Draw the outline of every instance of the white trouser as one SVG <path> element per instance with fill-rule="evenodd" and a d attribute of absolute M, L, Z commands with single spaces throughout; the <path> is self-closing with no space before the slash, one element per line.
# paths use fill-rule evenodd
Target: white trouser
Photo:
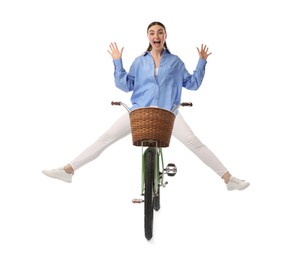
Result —
<path fill-rule="evenodd" d="M 130 114 L 126 113 L 118 119 L 100 138 L 86 149 L 77 157 L 72 161 L 71 160 L 70 164 L 75 171 L 84 165 L 91 161 L 95 159 L 108 147 L 115 142 L 130 134 L 131 131 L 130 126 L 130 122 L 129 115 Z M 176 138 L 180 141 L 188 148 L 200 159 L 215 172 L 221 177 L 228 171 L 216 156 L 196 137 L 190 128 L 185 121 L 180 113 L 178 113 L 174 122 L 173 135 Z"/>

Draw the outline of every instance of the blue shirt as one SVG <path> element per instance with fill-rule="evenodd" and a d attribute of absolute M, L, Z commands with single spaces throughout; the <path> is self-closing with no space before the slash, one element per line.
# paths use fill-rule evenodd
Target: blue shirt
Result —
<path fill-rule="evenodd" d="M 136 58 L 132 64 L 128 73 L 123 67 L 122 59 L 113 60 L 115 69 L 114 70 L 115 86 L 126 92 L 133 91 L 131 98 L 132 105 L 131 109 L 134 109 L 144 107 L 156 106 L 164 109 L 171 110 L 178 105 L 181 101 L 182 87 L 191 90 L 197 90 L 201 84 L 205 74 L 205 66 L 207 61 L 203 59 L 199 59 L 197 66 L 192 75 L 186 69 L 184 64 L 178 56 L 172 54 L 167 50 L 165 49 L 162 54 L 157 77 L 155 75 L 155 68 L 154 61 L 149 51 Z"/>

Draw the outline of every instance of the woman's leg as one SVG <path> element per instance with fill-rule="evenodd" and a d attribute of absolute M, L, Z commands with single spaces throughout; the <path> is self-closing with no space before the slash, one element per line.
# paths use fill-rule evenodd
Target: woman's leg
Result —
<path fill-rule="evenodd" d="M 224 180 L 227 185 L 227 189 L 231 191 L 232 190 L 243 190 L 249 186 L 249 182 L 244 181 L 232 176 L 227 169 L 222 163 L 209 148 L 208 148 L 195 136 L 193 132 L 187 124 L 180 113 L 178 113 L 174 123 L 173 135 L 194 153 L 200 159 L 215 172 Z"/>
<path fill-rule="evenodd" d="M 228 173 L 228 170 L 207 146 L 206 146 L 196 137 L 191 129 L 187 124 L 180 113 L 178 113 L 174 122 L 173 135 L 180 141 L 188 148 L 200 159 L 215 172 L 222 178 L 224 174 Z"/>
<path fill-rule="evenodd" d="M 42 172 L 46 175 L 50 177 L 65 181 L 71 183 L 72 181 L 72 176 L 75 171 L 84 165 L 95 159 L 108 147 L 115 142 L 130 134 L 130 122 L 129 115 L 130 114 L 126 113 L 118 119 L 99 139 L 87 148 L 84 151 L 68 164 L 66 166 L 58 168 L 51 170 L 43 170 Z"/>
<path fill-rule="evenodd" d="M 103 135 L 101 135 L 99 139 L 87 148 L 79 155 L 73 160 L 68 164 L 72 167 L 73 172 L 74 171 L 75 171 L 84 165 L 95 159 L 108 147 L 112 144 L 121 139 L 129 134 L 130 134 L 130 122 L 129 115 L 130 114 L 126 113 L 118 119 Z"/>

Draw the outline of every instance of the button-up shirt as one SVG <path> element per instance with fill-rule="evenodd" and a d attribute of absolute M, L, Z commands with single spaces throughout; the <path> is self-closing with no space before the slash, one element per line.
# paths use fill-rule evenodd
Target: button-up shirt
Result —
<path fill-rule="evenodd" d="M 155 75 L 155 66 L 154 61 L 151 55 L 148 51 L 136 58 L 132 64 L 128 73 L 123 67 L 122 59 L 113 60 L 114 64 L 114 71 L 115 85 L 120 89 L 126 92 L 133 91 L 131 98 L 132 105 L 131 109 L 154 106 L 169 110 L 171 110 L 181 102 L 182 88 L 183 87 L 190 90 L 197 90 L 201 84 L 205 74 L 205 66 L 207 62 L 206 60 L 200 58 L 196 67 L 192 74 L 189 73 L 181 59 L 177 56 L 165 49 L 162 54 L 157 75 Z"/>

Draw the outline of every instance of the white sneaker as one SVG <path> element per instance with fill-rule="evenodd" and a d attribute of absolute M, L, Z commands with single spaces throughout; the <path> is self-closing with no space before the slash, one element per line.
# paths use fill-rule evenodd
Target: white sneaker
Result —
<path fill-rule="evenodd" d="M 241 180 L 235 177 L 231 176 L 228 183 L 225 185 L 227 185 L 227 189 L 230 191 L 235 190 L 241 190 L 239 191 L 246 189 L 250 184 L 250 183 L 243 180 Z"/>
<path fill-rule="evenodd" d="M 47 170 L 43 170 L 42 173 L 49 177 L 50 177 L 64 181 L 70 183 L 72 182 L 72 178 L 73 174 L 69 174 L 65 172 L 64 168 L 55 168 L 57 169 Z"/>

